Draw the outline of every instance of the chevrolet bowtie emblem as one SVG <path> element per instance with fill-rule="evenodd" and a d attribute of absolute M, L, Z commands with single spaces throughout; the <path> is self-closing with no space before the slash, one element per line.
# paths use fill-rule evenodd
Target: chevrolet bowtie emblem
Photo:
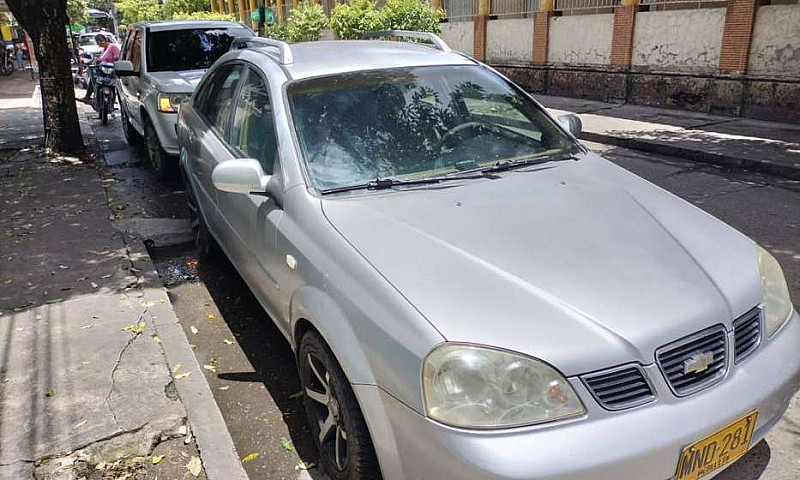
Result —
<path fill-rule="evenodd" d="M 684 361 L 683 366 L 683 374 L 700 373 L 708 369 L 714 360 L 714 356 L 712 352 L 697 352 L 692 354 L 689 358 Z"/>

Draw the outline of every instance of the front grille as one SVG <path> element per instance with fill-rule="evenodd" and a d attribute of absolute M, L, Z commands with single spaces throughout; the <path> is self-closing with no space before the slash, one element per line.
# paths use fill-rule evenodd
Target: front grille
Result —
<path fill-rule="evenodd" d="M 629 365 L 587 375 L 581 377 L 588 389 L 601 406 L 610 410 L 620 410 L 644 404 L 654 400 L 655 396 L 652 389 L 640 367 L 635 365 Z"/>
<path fill-rule="evenodd" d="M 734 323 L 734 338 L 735 340 L 734 353 L 735 362 L 737 363 L 744 359 L 755 351 L 759 346 L 761 339 L 761 312 L 760 308 L 756 308 L 737 319 Z"/>
<path fill-rule="evenodd" d="M 727 345 L 726 330 L 720 325 L 685 338 L 657 350 L 656 359 L 671 388 L 676 395 L 683 396 L 691 394 L 715 383 L 723 378 L 726 372 Z M 709 353 L 711 357 L 707 365 L 703 361 Z M 694 372 L 691 367 L 700 365 Z"/>

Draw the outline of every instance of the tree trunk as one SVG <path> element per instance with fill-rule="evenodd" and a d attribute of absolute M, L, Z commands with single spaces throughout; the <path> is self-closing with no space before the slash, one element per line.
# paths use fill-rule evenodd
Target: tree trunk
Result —
<path fill-rule="evenodd" d="M 80 129 L 70 66 L 70 54 L 66 36 L 67 18 L 65 0 L 6 0 L 12 13 L 29 35 L 33 43 L 39 66 L 40 84 L 42 98 L 45 141 L 45 147 L 53 151 L 69 154 L 78 154 L 85 150 Z"/>

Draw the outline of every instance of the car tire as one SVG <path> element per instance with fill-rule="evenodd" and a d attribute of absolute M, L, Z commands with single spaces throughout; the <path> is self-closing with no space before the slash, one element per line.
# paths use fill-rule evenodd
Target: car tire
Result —
<path fill-rule="evenodd" d="M 145 117 L 144 122 L 144 134 L 145 152 L 149 163 L 151 167 L 156 173 L 159 178 L 163 180 L 170 179 L 174 176 L 174 172 L 177 161 L 165 152 L 161 146 L 157 133 L 153 124 L 149 118 Z"/>
<path fill-rule="evenodd" d="M 305 334 L 301 340 L 299 350 L 299 370 L 304 399 L 312 434 L 319 453 L 319 463 L 333 480 L 381 480 L 380 469 L 370 435 L 356 398 L 350 384 L 331 350 L 318 333 L 311 331 Z"/>
<path fill-rule="evenodd" d="M 181 170 L 185 193 L 187 196 L 187 205 L 189 210 L 190 222 L 195 245 L 199 259 L 212 261 L 221 256 L 221 248 L 209 230 L 207 225 L 199 208 L 193 191 L 184 171 Z"/>
<path fill-rule="evenodd" d="M 143 139 L 141 135 L 135 129 L 131 123 L 125 108 L 121 103 L 120 107 L 122 128 L 127 143 L 131 146 L 137 148 L 141 148 Z"/>

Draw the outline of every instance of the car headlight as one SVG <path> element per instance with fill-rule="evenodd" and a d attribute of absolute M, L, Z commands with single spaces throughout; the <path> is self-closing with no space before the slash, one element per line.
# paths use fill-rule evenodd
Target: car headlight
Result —
<path fill-rule="evenodd" d="M 100 68 L 101 72 L 107 75 L 113 75 L 114 73 L 114 68 L 110 66 L 101 66 Z"/>
<path fill-rule="evenodd" d="M 158 98 L 158 110 L 162 112 L 173 113 L 177 113 L 181 104 L 189 98 L 189 94 L 173 94 L 159 93 Z"/>
<path fill-rule="evenodd" d="M 445 343 L 433 350 L 426 359 L 423 366 L 423 393 L 427 415 L 436 420 L 453 426 L 469 428 L 502 428 L 543 423 L 579 416 L 585 414 L 585 408 L 570 384 L 561 374 L 545 363 L 536 359 L 491 348 L 460 344 Z"/>
<path fill-rule="evenodd" d="M 791 313 L 793 308 L 787 283 L 780 265 L 776 259 L 762 247 L 757 246 L 757 256 L 762 288 L 762 306 L 767 336 L 770 337 L 786 323 Z"/>

